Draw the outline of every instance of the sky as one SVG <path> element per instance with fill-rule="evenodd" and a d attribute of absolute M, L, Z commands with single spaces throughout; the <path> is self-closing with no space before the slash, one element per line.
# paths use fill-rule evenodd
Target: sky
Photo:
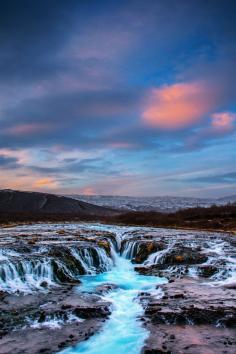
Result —
<path fill-rule="evenodd" d="M 14 0 L 0 0 L 0 188 L 6 188 L 68 194 L 90 194 L 144 196 L 177 196 L 218 197 L 235 194 L 236 180 L 236 0 L 95 0 Z"/>

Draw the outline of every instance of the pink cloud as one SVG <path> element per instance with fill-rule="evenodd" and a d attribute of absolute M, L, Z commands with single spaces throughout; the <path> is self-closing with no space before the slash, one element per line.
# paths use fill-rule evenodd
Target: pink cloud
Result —
<path fill-rule="evenodd" d="M 151 88 L 142 117 L 145 123 L 151 126 L 166 130 L 172 130 L 179 129 L 190 126 L 199 121 L 214 108 L 215 102 L 215 98 L 210 88 L 206 83 L 198 81 L 191 82 L 179 83 L 171 85 L 166 85 L 160 88 Z"/>
<path fill-rule="evenodd" d="M 216 113 L 212 114 L 211 119 L 212 119 L 211 124 L 214 129 L 220 132 L 228 132 L 234 129 L 234 123 L 236 120 L 236 114 L 234 113 L 226 112 L 222 112 L 220 113 Z"/>
<path fill-rule="evenodd" d="M 58 184 L 57 183 L 53 178 L 39 178 L 41 179 L 37 179 L 33 184 L 33 187 L 36 188 L 53 188 L 57 187 Z"/>
<path fill-rule="evenodd" d="M 8 171 L 8 175 L 1 175 L 0 178 L 0 182 L 1 188 L 17 189 L 24 190 L 37 190 L 41 191 L 46 190 L 51 191 L 49 190 L 54 190 L 59 187 L 58 186 L 58 182 L 56 181 L 52 178 L 38 178 L 32 174 L 33 175 L 27 175 L 26 172 L 22 175 L 20 173 L 18 174 L 17 175 L 15 170 L 11 171 Z"/>
<path fill-rule="evenodd" d="M 47 124 L 35 123 L 30 123 L 26 124 L 20 124 L 6 129 L 6 133 L 7 133 L 14 136 L 22 136 L 30 134 L 34 134 L 47 131 L 50 127 L 51 126 Z"/>
<path fill-rule="evenodd" d="M 235 131 L 236 113 L 228 112 L 217 112 L 212 114 L 211 115 L 211 119 L 208 125 L 204 126 L 196 131 L 190 136 L 186 140 L 185 146 L 189 149 L 193 149 L 197 147 L 203 146 L 211 140 L 219 139 L 231 134 Z"/>

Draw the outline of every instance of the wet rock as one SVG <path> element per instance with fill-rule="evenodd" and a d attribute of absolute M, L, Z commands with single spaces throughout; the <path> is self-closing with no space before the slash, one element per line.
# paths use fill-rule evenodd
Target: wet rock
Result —
<path fill-rule="evenodd" d="M 178 354 L 182 353 L 193 354 L 222 354 L 224 353 L 233 354 L 235 349 L 236 342 L 235 338 L 236 330 L 236 291 L 232 289 L 226 289 L 225 287 L 215 286 L 202 282 L 197 279 L 183 278 L 161 286 L 164 295 L 158 299 L 150 294 L 143 305 L 145 306 L 144 322 L 146 327 L 150 332 L 149 337 L 146 342 L 142 352 L 143 354 L 150 353 L 167 353 Z"/>
<path fill-rule="evenodd" d="M 162 264 L 174 265 L 185 264 L 189 265 L 196 264 L 200 264 L 206 262 L 208 258 L 205 254 L 200 253 L 200 251 L 196 249 L 193 249 L 188 247 L 180 246 L 176 246 L 176 247 L 165 254 L 161 261 Z"/>
<path fill-rule="evenodd" d="M 231 282 L 223 284 L 222 286 L 227 289 L 231 289 L 236 290 L 236 280 L 235 282 Z"/>
<path fill-rule="evenodd" d="M 150 332 L 143 353 L 214 354 L 232 353 L 235 348 L 235 292 L 233 282 L 220 285 L 214 279 L 221 280 L 229 277 L 234 268 L 228 265 L 235 255 L 229 235 L 193 231 L 155 229 L 127 231 L 122 242 L 121 252 L 131 249 L 127 257 L 140 264 L 136 269 L 142 274 L 168 277 L 171 281 L 162 287 L 163 295 L 162 300 L 148 292 L 142 291 L 138 297 L 146 310 L 140 320 Z M 4 250 L 13 250 L 20 255 L 10 255 L 4 265 L 10 260 L 17 268 L 20 275 L 24 280 L 24 270 L 21 262 L 25 261 L 36 270 L 40 269 L 39 263 L 43 259 L 51 262 L 54 278 L 58 280 L 54 287 L 44 279 L 40 279 L 40 292 L 29 295 L 14 295 L 0 294 L 0 331 L 1 337 L 0 344 L 2 353 L 52 353 L 88 338 L 99 329 L 109 316 L 111 309 L 110 304 L 104 301 L 98 295 L 114 289 L 114 284 L 104 284 L 96 290 L 96 294 L 79 293 L 74 291 L 73 283 L 77 281 L 80 274 L 84 274 L 85 266 L 81 264 L 86 261 L 92 271 L 99 272 L 105 270 L 100 266 L 104 259 L 111 260 L 111 246 L 118 250 L 118 246 L 114 233 L 86 230 L 80 227 L 72 227 L 68 224 L 55 229 L 53 225 L 26 228 L 19 232 L 6 230 L 1 239 Z M 57 328 L 44 327 L 45 322 L 60 320 L 62 324 Z M 158 253 L 153 263 L 149 261 L 155 253 Z M 207 278 L 198 280 L 197 275 Z M 37 324 L 34 328 L 30 327 L 30 323 Z M 186 275 L 197 278 L 186 278 Z M 79 257 L 82 253 L 82 263 Z"/>
<path fill-rule="evenodd" d="M 110 243 L 106 240 L 98 240 L 97 243 L 97 245 L 105 250 L 109 257 L 110 255 L 111 257 L 111 248 Z"/>
<path fill-rule="evenodd" d="M 55 279 L 60 283 L 62 284 L 69 283 L 73 284 L 81 282 L 76 274 L 76 272 L 79 276 L 80 274 L 84 274 L 84 270 L 82 267 L 80 262 L 72 261 L 71 259 L 67 261 L 66 262 L 66 267 L 61 267 L 61 264 L 59 263 L 55 260 L 52 261 L 52 267 Z M 76 275 L 77 279 L 75 277 Z"/>
<path fill-rule="evenodd" d="M 96 317 L 99 318 L 107 318 L 111 313 L 110 307 L 107 305 L 103 305 L 105 306 L 95 306 L 82 308 L 81 306 L 76 308 L 73 313 L 77 316 L 80 317 L 87 319 Z"/>
<path fill-rule="evenodd" d="M 48 286 L 48 283 L 46 281 L 42 281 L 40 284 L 40 287 L 45 288 L 49 287 Z"/>
<path fill-rule="evenodd" d="M 74 291 L 73 287 L 69 289 L 63 286 L 48 293 L 38 293 L 34 295 L 6 295 L 4 303 L 0 303 L 0 349 L 1 354 L 32 354 L 57 352 L 59 347 L 64 343 L 63 347 L 67 347 L 86 339 L 99 330 L 103 323 L 108 317 L 110 313 L 110 304 L 104 301 L 98 296 L 87 294 L 80 294 Z M 60 320 L 60 325 L 56 327 L 45 326 L 44 323 L 51 319 L 54 321 Z M 37 326 L 31 327 L 37 322 Z"/>
<path fill-rule="evenodd" d="M 103 295 L 113 290 L 118 289 L 118 285 L 110 283 L 107 283 L 100 285 L 95 288 L 95 293 L 102 295 Z"/>
<path fill-rule="evenodd" d="M 14 233 L 10 237 L 7 232 L 1 236 L 1 252 L 6 255 L 1 258 L 0 263 L 0 280 L 2 283 L 2 290 L 19 292 L 22 291 L 28 292 L 32 290 L 45 290 L 56 284 L 63 284 L 67 283 L 74 284 L 80 282 L 78 278 L 80 275 L 89 274 L 96 271 L 101 272 L 109 269 L 113 261 L 111 255 L 111 248 L 115 240 L 114 234 L 100 231 L 96 232 L 89 230 L 78 229 L 78 231 L 65 229 L 53 230 L 42 230 L 42 232 L 32 232 L 30 226 L 27 234 L 27 231 Z M 26 286 L 21 286 L 16 278 L 20 278 L 23 284 L 28 283 Z"/>
<path fill-rule="evenodd" d="M 146 241 L 148 242 L 139 242 L 137 252 L 132 262 L 137 264 L 142 263 L 147 259 L 149 255 L 155 252 L 163 250 L 165 248 L 165 244 L 162 242 L 150 241 Z"/>
<path fill-rule="evenodd" d="M 171 326 L 167 325 L 160 325 L 157 327 L 149 323 L 146 328 L 150 331 L 150 335 L 142 351 L 142 354 L 164 353 L 175 354 L 234 354 L 236 342 L 235 335 L 235 329 L 231 328 L 218 328 L 206 325 L 194 326 L 186 325 L 188 326 L 175 325 Z"/>
<path fill-rule="evenodd" d="M 214 287 L 198 282 L 187 279 L 178 279 L 174 283 L 163 285 L 162 287 L 164 294 L 163 299 L 151 300 L 145 310 L 145 315 L 151 319 L 152 323 L 159 324 L 181 324 L 185 325 L 190 324 L 208 324 L 220 326 L 227 326 L 231 327 L 236 325 L 236 302 L 233 300 L 236 295 L 235 291 L 231 290 L 227 290 L 227 291 L 220 287 Z"/>
<path fill-rule="evenodd" d="M 185 276 L 189 273 L 191 273 L 191 267 L 196 268 L 201 264 L 207 261 L 208 258 L 206 254 L 201 253 L 201 247 L 196 247 L 192 248 L 184 246 L 182 243 L 177 243 L 172 247 L 168 247 L 170 246 L 164 244 L 165 246 L 164 250 L 161 250 L 159 257 L 158 252 L 156 257 L 151 260 L 147 260 L 143 265 L 135 267 L 135 270 L 141 274 L 146 275 L 153 275 L 161 277 L 165 277 L 169 279 L 173 277 L 173 276 L 178 278 Z"/>
<path fill-rule="evenodd" d="M 66 233 L 67 232 L 63 229 L 61 229 L 57 231 L 57 234 L 60 235 L 65 235 Z"/>
<path fill-rule="evenodd" d="M 146 275 L 162 277 L 168 278 L 169 282 L 174 280 L 174 278 L 180 278 L 187 275 L 189 269 L 188 265 L 182 266 L 171 266 L 163 264 L 154 264 L 156 265 L 136 266 L 135 269 L 139 274 Z"/>
<path fill-rule="evenodd" d="M 202 265 L 197 267 L 199 268 L 197 269 L 198 273 L 199 276 L 208 278 L 211 277 L 219 271 L 219 268 L 215 265 Z"/>

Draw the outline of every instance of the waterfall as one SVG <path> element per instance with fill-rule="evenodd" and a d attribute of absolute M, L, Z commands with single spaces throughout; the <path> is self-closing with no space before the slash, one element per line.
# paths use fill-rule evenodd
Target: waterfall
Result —
<path fill-rule="evenodd" d="M 33 290 L 44 290 L 44 284 L 53 285 L 54 283 L 54 279 L 50 260 L 46 259 L 41 260 L 21 260 L 17 262 L 10 261 L 10 260 L 6 263 L 0 264 L 0 289 L 4 291 L 11 292 L 20 292 L 29 293 Z"/>
<path fill-rule="evenodd" d="M 148 259 L 143 263 L 146 265 L 152 265 L 156 264 L 161 263 L 162 258 L 174 247 L 175 243 L 176 242 L 170 242 L 167 248 L 163 249 L 165 250 L 158 251 L 149 255 Z"/>
<path fill-rule="evenodd" d="M 10 256 L 11 257 L 18 257 L 19 255 L 20 254 L 12 250 L 8 249 L 0 249 L 0 262 L 3 261 L 8 260 Z"/>
<path fill-rule="evenodd" d="M 48 286 L 55 286 L 63 282 L 78 280 L 81 274 L 94 274 L 110 270 L 114 264 L 114 259 L 108 255 L 104 249 L 95 245 L 81 248 L 83 247 L 64 247 L 65 255 L 63 258 L 63 249 L 61 257 L 56 257 L 48 256 L 40 257 L 38 251 L 32 254 L 32 259 L 25 258 L 16 253 L 4 251 L 1 252 L 0 269 L 0 290 L 12 293 L 16 293 L 20 292 L 27 293 L 37 290 L 45 291 Z"/>
<path fill-rule="evenodd" d="M 79 261 L 80 261 L 83 268 L 85 274 L 93 274 L 110 270 L 114 263 L 112 258 L 109 257 L 105 251 L 105 250 L 99 247 L 96 247 L 91 250 L 91 249 L 82 248 L 78 249 L 74 248 L 71 249 L 71 254 Z M 96 260 L 98 261 L 96 265 Z"/>
<path fill-rule="evenodd" d="M 212 241 L 207 243 L 202 253 L 210 253 L 208 260 L 202 265 L 207 265 L 214 266 L 218 269 L 216 273 L 211 276 L 209 284 L 218 286 L 221 285 L 226 285 L 235 284 L 236 280 L 236 262 L 235 253 L 232 257 L 228 254 L 232 254 L 232 248 L 229 242 L 219 240 L 221 241 Z"/>
<path fill-rule="evenodd" d="M 131 259 L 134 258 L 138 251 L 138 247 L 139 245 L 138 241 L 134 240 L 129 240 L 124 242 L 124 249 L 122 253 L 122 256 L 127 259 Z"/>
<path fill-rule="evenodd" d="M 66 349 L 63 354 L 77 354 L 81 353 L 92 354 L 100 353 L 107 354 L 125 352 L 131 354 L 140 353 L 148 334 L 140 319 L 144 311 L 140 302 L 145 306 L 149 300 L 146 294 L 150 294 L 152 299 L 158 298 L 164 295 L 164 291 L 156 286 L 166 283 L 165 274 L 177 277 L 182 274 L 197 277 L 200 273 L 200 267 L 209 265 L 216 268 L 216 273 L 209 278 L 209 284 L 218 285 L 235 282 L 236 272 L 236 262 L 229 242 L 214 240 L 214 234 L 206 238 L 203 234 L 195 233 L 189 241 L 189 231 L 183 232 L 160 229 L 145 233 L 139 228 L 92 224 L 59 225 L 46 225 L 24 226 L 18 228 L 23 233 L 19 239 L 16 231 L 5 232 L 7 238 L 15 233 L 17 239 L 12 242 L 11 250 L 9 238 L 0 251 L 0 290 L 15 293 L 22 292 L 26 294 L 39 291 L 47 291 L 48 286 L 59 286 L 63 284 L 80 282 L 78 287 L 72 287 L 73 294 L 79 292 L 86 297 L 85 293 L 92 292 L 94 300 L 100 293 L 99 288 L 103 290 L 110 287 L 110 292 L 101 292 L 102 299 L 111 303 L 112 311 L 102 330 L 76 346 Z M 66 306 L 65 313 L 54 310 L 54 305 L 49 303 L 47 315 L 42 318 L 35 313 L 30 314 L 26 322 L 26 327 L 37 328 L 47 327 L 51 329 L 64 327 L 64 325 L 84 321 L 76 316 L 76 312 Z M 180 264 L 170 261 L 180 251 L 184 251 L 184 247 L 200 253 L 206 253 L 208 260 L 202 264 Z M 164 270 L 161 278 L 155 276 L 143 275 L 135 271 L 135 266 L 129 259 L 138 258 L 140 254 L 140 262 L 146 259 L 142 265 L 149 267 L 155 264 L 163 264 L 159 268 Z M 33 235 L 37 241 L 31 243 Z M 61 234 L 57 233 L 60 229 L 65 230 Z M 152 247 L 147 246 L 152 243 Z"/>

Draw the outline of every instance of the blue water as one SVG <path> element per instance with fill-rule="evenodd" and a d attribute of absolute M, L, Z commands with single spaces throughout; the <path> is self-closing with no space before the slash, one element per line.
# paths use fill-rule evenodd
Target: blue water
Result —
<path fill-rule="evenodd" d="M 97 275 L 91 276 L 85 276 L 81 279 L 83 283 L 82 288 L 83 291 L 92 291 L 95 287 L 104 283 L 112 283 L 118 285 L 119 288 L 106 295 L 105 299 L 112 302 L 112 313 L 109 320 L 105 324 L 101 331 L 93 336 L 87 341 L 83 342 L 72 348 L 67 349 L 62 352 L 64 354 L 76 354 L 80 353 L 93 354 L 136 354 L 140 353 L 141 349 L 148 334 L 147 330 L 142 327 L 142 323 L 137 318 L 142 315 L 143 311 L 142 307 L 136 299 L 139 291 L 149 291 L 156 292 L 156 296 L 159 296 L 159 292 L 156 289 L 156 285 L 165 282 L 162 278 L 140 275 L 134 271 L 134 266 L 130 261 L 120 256 L 116 255 L 116 263 L 111 271 Z"/>

